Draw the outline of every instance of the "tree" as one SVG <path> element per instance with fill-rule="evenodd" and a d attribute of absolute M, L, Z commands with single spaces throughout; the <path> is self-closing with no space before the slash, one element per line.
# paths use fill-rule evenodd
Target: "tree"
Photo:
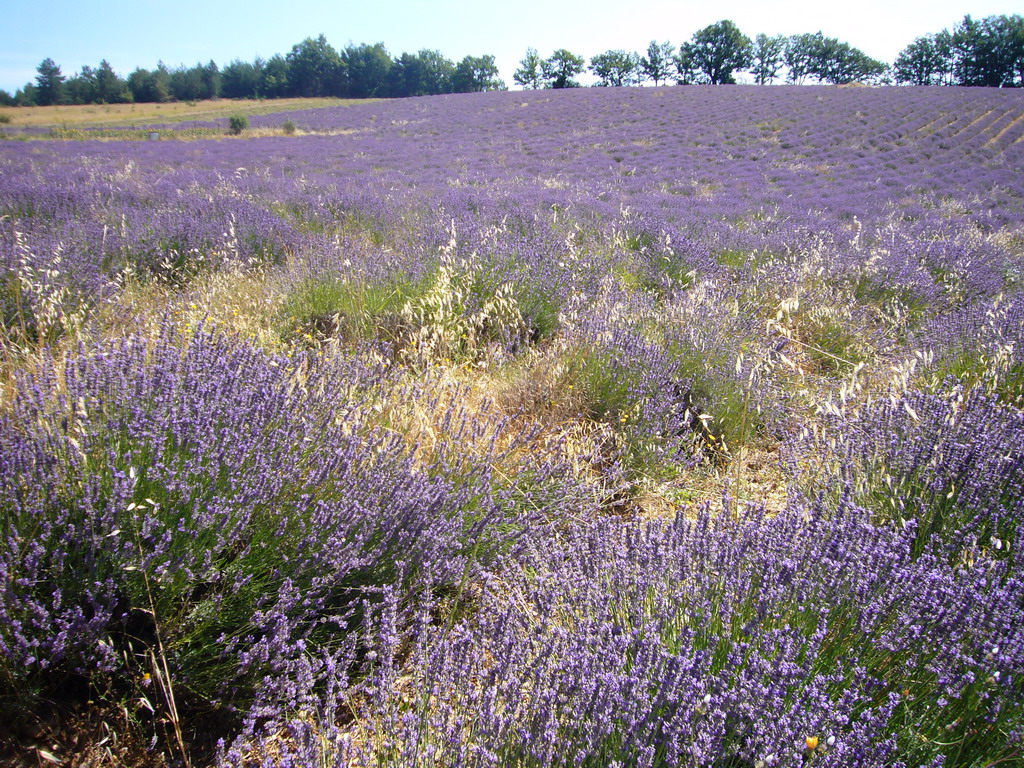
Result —
<path fill-rule="evenodd" d="M 695 33 L 692 38 L 694 67 L 712 84 L 735 83 L 733 72 L 750 67 L 752 43 L 731 20 L 723 20 L 702 29 Z"/>
<path fill-rule="evenodd" d="M 203 85 L 203 92 L 200 98 L 209 99 L 217 99 L 221 96 L 222 83 L 222 79 L 220 71 L 217 64 L 211 59 L 206 65 L 199 67 L 201 80 Z"/>
<path fill-rule="evenodd" d="M 901 52 L 894 63 L 893 72 L 896 82 L 923 85 L 937 84 L 998 87 L 1024 87 L 1024 17 L 1019 15 L 1005 16 L 991 16 L 978 21 L 968 15 L 952 29 L 917 38 Z"/>
<path fill-rule="evenodd" d="M 467 56 L 457 64 L 452 79 L 452 91 L 458 93 L 506 90 L 505 84 L 498 76 L 499 72 L 493 55 L 485 55 L 480 57 Z"/>
<path fill-rule="evenodd" d="M 35 98 L 37 105 L 44 106 L 58 104 L 62 102 L 65 77 L 62 75 L 60 67 L 50 58 L 45 58 L 37 68 Z"/>
<path fill-rule="evenodd" d="M 15 97 L 5 90 L 0 89 L 0 106 L 11 107 L 18 105 Z"/>
<path fill-rule="evenodd" d="M 339 53 L 346 67 L 348 79 L 348 95 L 355 98 L 364 98 L 384 96 L 386 92 L 388 76 L 393 64 L 392 58 L 382 43 L 379 42 L 373 45 L 362 44 L 348 46 Z"/>
<path fill-rule="evenodd" d="M 1024 18 L 1020 15 L 1002 16 L 1002 32 L 1007 52 L 1007 62 L 1009 73 L 1008 84 L 1018 87 L 1024 87 Z"/>
<path fill-rule="evenodd" d="M 421 49 L 416 56 L 419 62 L 418 74 L 419 78 L 419 86 L 416 95 L 427 95 L 447 93 L 452 92 L 452 79 L 455 72 L 455 64 L 438 50 L 426 49 Z"/>
<path fill-rule="evenodd" d="M 170 82 L 170 73 L 163 63 L 159 62 L 156 70 L 150 71 L 138 67 L 129 75 L 127 85 L 134 102 L 165 102 L 171 99 Z"/>
<path fill-rule="evenodd" d="M 899 53 L 893 64 L 893 75 L 897 83 L 915 85 L 935 85 L 942 84 L 944 74 L 948 67 L 947 62 L 936 41 L 936 35 L 930 34 L 917 38 Z"/>
<path fill-rule="evenodd" d="M 958 84 L 966 86 L 981 86 L 988 85 L 986 71 L 989 67 L 990 47 L 985 39 L 981 24 L 967 15 L 954 29 L 952 36 L 952 43 L 955 77 Z"/>
<path fill-rule="evenodd" d="M 953 36 L 949 31 L 944 29 L 934 36 L 936 52 L 940 59 L 942 68 L 941 77 L 941 84 L 950 85 L 954 83 L 954 75 L 955 61 L 953 51 Z"/>
<path fill-rule="evenodd" d="M 415 55 L 404 52 L 394 61 L 388 76 L 388 83 L 387 92 L 390 97 L 401 97 L 414 96 L 418 81 L 418 60 Z"/>
<path fill-rule="evenodd" d="M 390 71 L 388 81 L 388 93 L 392 96 L 400 97 L 417 96 L 445 93 L 450 93 L 452 88 L 452 80 L 455 73 L 455 65 L 436 50 L 423 49 L 415 55 L 403 52 Z"/>
<path fill-rule="evenodd" d="M 793 35 L 787 39 L 783 59 L 789 71 L 788 78 L 790 82 L 801 83 L 809 76 L 820 82 L 835 84 L 876 80 L 889 70 L 887 65 L 868 56 L 862 51 L 836 38 L 826 37 L 820 32 L 810 34 Z"/>
<path fill-rule="evenodd" d="M 607 51 L 592 58 L 590 68 L 591 72 L 600 79 L 597 85 L 616 87 L 628 86 L 638 84 L 640 80 L 640 57 L 635 53 L 628 53 L 622 49 Z"/>
<path fill-rule="evenodd" d="M 976 22 L 968 15 L 957 25 L 951 36 L 955 78 L 958 85 L 973 86 L 1003 87 L 1024 84 L 1024 20 L 1019 16 L 992 16 Z M 1017 82 L 1018 73 L 1023 80 Z"/>
<path fill-rule="evenodd" d="M 520 66 L 513 74 L 513 81 L 524 88 L 534 90 L 540 88 L 543 82 L 543 75 L 542 70 L 543 62 L 539 55 L 537 50 L 531 47 L 527 49 L 525 57 L 519 62 Z"/>
<path fill-rule="evenodd" d="M 684 42 L 680 47 L 678 54 L 674 57 L 673 62 L 676 73 L 676 80 L 679 85 L 688 85 L 697 82 L 697 71 L 695 65 L 693 44 L 689 42 Z"/>
<path fill-rule="evenodd" d="M 195 101 L 203 98 L 205 93 L 203 78 L 203 68 L 198 64 L 192 67 L 179 66 L 170 72 L 169 84 L 171 96 L 177 101 Z"/>
<path fill-rule="evenodd" d="M 98 102 L 96 74 L 90 66 L 84 65 L 78 74 L 66 79 L 63 85 L 63 99 L 66 104 L 85 104 Z"/>
<path fill-rule="evenodd" d="M 290 66 L 288 60 L 279 54 L 275 54 L 264 63 L 261 69 L 259 91 L 261 96 L 268 98 L 280 98 L 288 95 L 291 84 Z"/>
<path fill-rule="evenodd" d="M 1008 39 L 1008 45 L 1012 52 L 1011 61 L 1012 59 L 1011 69 L 1013 73 L 1013 84 L 1018 87 L 1024 87 L 1024 18 L 1020 15 L 1007 16 L 1006 28 Z"/>
<path fill-rule="evenodd" d="M 340 95 L 343 91 L 344 64 L 338 53 L 327 41 L 322 33 L 316 39 L 309 37 L 292 47 L 291 51 L 287 54 L 289 90 L 295 95 L 309 97 Z"/>
<path fill-rule="evenodd" d="M 673 53 L 674 47 L 670 42 L 658 43 L 652 39 L 649 45 L 645 56 L 640 59 L 640 69 L 645 77 L 654 81 L 655 86 L 668 79 L 671 75 L 673 67 Z"/>
<path fill-rule="evenodd" d="M 844 84 L 861 81 L 869 81 L 883 74 L 888 68 L 886 64 L 871 58 L 862 51 L 834 38 L 820 37 L 813 61 L 812 71 L 819 81 L 832 84 Z"/>
<path fill-rule="evenodd" d="M 38 105 L 37 98 L 37 90 L 36 85 L 30 82 L 25 85 L 22 89 L 17 90 L 14 96 L 15 101 L 18 106 L 34 106 Z"/>
<path fill-rule="evenodd" d="M 117 75 L 108 61 L 104 58 L 100 63 L 95 72 L 96 98 L 99 102 L 109 104 L 130 102 L 132 98 L 125 81 Z"/>
<path fill-rule="evenodd" d="M 223 67 L 221 74 L 221 93 L 224 97 L 232 99 L 254 98 L 258 95 L 262 65 L 262 61 L 258 59 L 251 63 L 236 59 Z"/>
<path fill-rule="evenodd" d="M 806 33 L 791 36 L 787 39 L 783 56 L 783 60 L 788 72 L 788 80 L 792 83 L 801 84 L 807 76 L 814 71 L 819 41 L 823 38 L 822 33 L 812 34 Z"/>
<path fill-rule="evenodd" d="M 778 76 L 784 62 L 783 57 L 786 41 L 784 35 L 768 36 L 760 32 L 755 38 L 751 53 L 752 63 L 750 73 L 754 76 L 756 84 L 761 85 L 771 84 Z"/>
<path fill-rule="evenodd" d="M 542 78 L 547 88 L 558 89 L 580 87 L 580 83 L 574 79 L 585 70 L 585 59 L 563 48 L 555 51 L 550 58 L 543 61 L 541 66 Z"/>

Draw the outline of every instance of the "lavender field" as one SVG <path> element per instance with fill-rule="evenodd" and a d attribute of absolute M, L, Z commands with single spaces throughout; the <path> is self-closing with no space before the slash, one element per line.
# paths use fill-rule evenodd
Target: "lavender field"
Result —
<path fill-rule="evenodd" d="M 294 136 L 144 141 L 0 141 L 0 717 L 0 762 L 81 766 L 706 766 L 710 768 L 1024 765 L 1024 567 L 1016 539 L 1024 508 L 1024 94 L 1011 89 L 696 86 L 485 93 L 380 101 L 251 117 L 254 129 L 294 123 Z"/>

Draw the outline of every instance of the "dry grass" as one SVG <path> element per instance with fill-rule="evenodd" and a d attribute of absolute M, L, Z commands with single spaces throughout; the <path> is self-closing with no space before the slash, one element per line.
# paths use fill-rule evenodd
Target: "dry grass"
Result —
<path fill-rule="evenodd" d="M 251 116 L 304 109 L 344 106 L 358 103 L 362 100 L 332 98 L 294 98 L 269 100 L 210 100 L 206 101 L 101 105 L 72 105 L 5 108 L 3 113 L 11 117 L 10 125 L 51 127 L 64 126 L 79 128 L 109 126 L 137 126 L 156 122 L 167 123 L 210 120 L 241 113 Z"/>
<path fill-rule="evenodd" d="M 93 334 L 98 338 L 119 338 L 133 334 L 140 334 L 155 338 L 166 318 L 183 328 L 205 327 L 245 338 L 272 353 L 282 353 L 282 342 L 275 329 L 275 320 L 282 296 L 272 272 L 259 270 L 247 271 L 227 269 L 197 278 L 184 291 L 152 280 L 142 281 L 129 278 L 114 299 L 96 308 L 92 325 Z"/>
<path fill-rule="evenodd" d="M 157 133 L 161 140 L 193 141 L 198 140 L 247 140 L 255 138 L 278 137 L 298 137 L 313 133 L 317 135 L 337 135 L 360 132 L 354 129 L 346 131 L 312 132 L 297 130 L 287 131 L 283 126 L 250 128 L 245 129 L 239 134 L 231 134 L 227 129 L 216 127 L 161 128 L 152 131 L 148 128 L 122 128 L 97 131 L 89 127 L 80 128 L 63 126 L 54 128 L 48 133 L 37 135 L 24 135 L 17 137 L 22 140 L 48 141 L 57 140 L 82 141 L 149 141 L 151 133 Z"/>

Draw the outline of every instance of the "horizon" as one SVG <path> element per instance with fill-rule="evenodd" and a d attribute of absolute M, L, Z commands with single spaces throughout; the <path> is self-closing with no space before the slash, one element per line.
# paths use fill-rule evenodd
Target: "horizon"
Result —
<path fill-rule="evenodd" d="M 287 17 L 267 25 L 266 16 L 278 11 L 268 0 L 212 6 L 187 0 L 171 9 L 150 1 L 130 4 L 122 0 L 101 0 L 88 7 L 60 1 L 44 28 L 27 2 L 17 2 L 7 13 L 0 43 L 0 88 L 12 94 L 34 80 L 39 63 L 52 58 L 67 78 L 106 59 L 122 78 L 137 68 L 154 69 L 161 61 L 171 68 L 213 60 L 221 67 L 236 59 L 247 61 L 286 53 L 305 38 L 324 34 L 331 46 L 382 42 L 392 56 L 424 49 L 437 50 L 455 62 L 467 55 L 494 55 L 502 79 L 510 89 L 517 89 L 511 78 L 527 48 L 536 48 L 543 58 L 562 47 L 589 59 L 607 50 L 620 49 L 642 53 L 651 40 L 681 44 L 702 27 L 729 18 L 751 39 L 759 33 L 787 35 L 822 31 L 888 64 L 916 37 L 952 27 L 966 15 L 976 18 L 1020 12 L 1002 0 L 974 1 L 969 9 L 951 0 L 888 2 L 869 0 L 854 7 L 824 8 L 809 0 L 799 0 L 780 9 L 748 0 L 714 11 L 698 10 L 695 3 L 651 0 L 632 6 L 628 15 L 607 0 L 565 2 L 557 6 L 526 0 L 511 10 L 505 7 L 481 10 L 460 0 L 426 4 L 412 0 L 396 0 L 386 8 L 368 8 L 353 2 L 332 3 L 321 0 L 295 0 Z M 137 18 L 128 36 L 114 19 L 129 14 Z M 547 24 L 535 23 L 543 15 Z"/>

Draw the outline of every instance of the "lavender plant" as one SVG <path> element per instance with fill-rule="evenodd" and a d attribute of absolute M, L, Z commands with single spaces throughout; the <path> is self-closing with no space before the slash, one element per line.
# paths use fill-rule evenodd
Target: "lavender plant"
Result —
<path fill-rule="evenodd" d="M 187 755 L 189 717 L 230 710 L 225 763 L 700 765 L 987 765 L 1020 760 L 1019 518 L 1024 104 L 1013 90 L 733 87 L 453 95 L 252 117 L 261 140 L 210 140 L 227 122 L 187 126 L 179 141 L 129 142 L 121 130 L 0 144 L 0 526 L 0 688 L 14 716 L 65 689 L 133 707 L 142 699 L 175 724 L 175 751 Z M 649 524 L 601 521 L 575 528 L 620 498 L 623 485 L 657 492 L 709 457 L 708 475 L 744 466 L 747 445 L 771 456 L 778 441 L 789 444 L 794 500 L 770 499 L 777 516 L 727 505 L 726 515 Z M 524 392 L 488 407 L 487 393 Z M 276 132 L 286 117 L 300 136 Z"/>
<path fill-rule="evenodd" d="M 966 391 L 976 388 L 1009 404 L 1020 406 L 1024 400 L 1024 361 L 1020 358 L 1024 347 L 1024 305 L 1020 296 L 999 294 L 993 300 L 975 304 L 937 318 L 921 335 L 921 344 L 928 353 L 926 373 L 931 390 L 939 391 L 945 387 L 948 378 L 955 378 Z"/>
<path fill-rule="evenodd" d="M 847 504 L 839 510 L 792 508 L 773 518 L 751 509 L 738 521 L 726 516 L 680 514 L 674 521 L 622 526 L 605 522 L 581 528 L 528 564 L 492 581 L 474 618 L 461 625 L 437 627 L 421 621 L 407 652 L 385 615 L 379 625 L 378 656 L 365 685 L 356 729 L 346 735 L 321 722 L 324 737 L 306 758 L 350 760 L 369 765 L 484 765 L 801 766 L 810 761 L 823 765 L 985 765 L 1020 755 L 1021 684 L 1016 671 L 1024 641 L 1018 624 L 1005 618 L 1015 611 L 1024 587 L 1002 564 L 986 557 L 954 567 L 938 558 L 909 554 L 914 532 L 872 524 L 866 511 Z"/>
<path fill-rule="evenodd" d="M 294 706 L 330 664 L 343 666 L 332 650 L 358 622 L 360 603 L 384 585 L 403 594 L 458 584 L 467 572 L 513 546 L 514 537 L 545 517 L 551 504 L 571 503 L 572 494 L 532 492 L 550 481 L 551 468 L 524 456 L 515 470 L 499 456 L 519 450 L 514 436 L 475 459 L 444 447 L 465 442 L 478 425 L 457 413 L 448 414 L 446 436 L 425 465 L 400 435 L 374 426 L 372 400 L 387 378 L 357 361 L 272 358 L 243 343 L 200 330 L 186 336 L 168 327 L 157 341 L 134 338 L 86 349 L 22 377 L 11 409 L 0 422 L 0 523 L 3 527 L 0 659 L 4 703 L 24 707 L 27 692 L 51 698 L 66 675 L 81 679 L 98 695 L 116 698 L 160 676 L 189 713 L 207 710 L 273 712 Z M 493 476 L 494 465 L 510 468 L 516 481 Z"/>
<path fill-rule="evenodd" d="M 914 553 L 934 550 L 954 560 L 974 561 L 982 552 L 1017 565 L 1017 535 L 1024 502 L 1024 475 L 1021 470 L 1024 423 L 1021 412 L 976 389 L 968 392 L 956 387 L 941 394 L 910 392 L 875 402 L 859 412 L 833 416 L 818 435 L 806 433 L 794 452 L 798 483 L 807 497 L 823 496 L 838 504 L 851 500 L 870 510 L 878 521 L 904 526 L 914 531 Z"/>

